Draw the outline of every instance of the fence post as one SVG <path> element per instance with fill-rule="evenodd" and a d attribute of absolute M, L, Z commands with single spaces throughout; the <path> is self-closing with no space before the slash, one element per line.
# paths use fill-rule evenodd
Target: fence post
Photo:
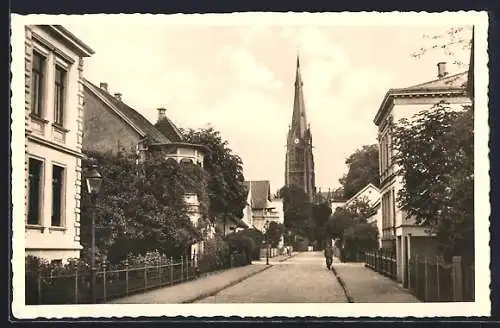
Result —
<path fill-rule="evenodd" d="M 75 300 L 75 304 L 76 304 L 80 303 L 78 301 L 78 268 L 76 268 L 75 273 L 75 294 L 74 292 Z"/>
<path fill-rule="evenodd" d="M 170 271 L 170 283 L 172 286 L 174 282 L 173 273 L 173 257 L 170 257 L 170 263 L 169 261 Z"/>
<path fill-rule="evenodd" d="M 452 261 L 453 266 L 452 266 L 453 288 L 453 301 L 458 302 L 459 302 L 463 301 L 463 284 L 461 256 L 453 256 Z"/>
<path fill-rule="evenodd" d="M 189 277 L 190 263 L 189 258 L 186 254 L 185 259 L 186 257 L 186 280 L 189 281 Z"/>
<path fill-rule="evenodd" d="M 437 292 L 437 300 L 440 301 L 441 301 L 440 296 L 440 274 L 439 269 L 440 265 L 439 256 L 436 256 L 436 274 Z"/>
<path fill-rule="evenodd" d="M 415 257 L 415 286 L 416 294 L 419 295 L 419 278 L 418 271 L 419 265 L 418 258 L 418 254 L 416 254 Z"/>
<path fill-rule="evenodd" d="M 427 255 L 425 255 L 424 258 L 424 300 L 425 302 L 429 301 L 429 291 L 428 270 Z"/>
<path fill-rule="evenodd" d="M 159 284 L 161 287 L 162 281 L 161 267 L 160 262 L 161 264 L 161 257 L 157 262 L 157 273 L 159 276 Z"/>
<path fill-rule="evenodd" d="M 106 260 L 104 260 L 103 265 L 103 297 L 104 303 L 106 300 L 106 296 L 107 298 L 106 291 L 106 280 L 107 282 L 106 275 Z"/>
<path fill-rule="evenodd" d="M 127 258 L 125 261 L 125 272 L 126 288 L 126 294 L 128 297 L 129 291 L 129 262 Z"/>
<path fill-rule="evenodd" d="M 148 288 L 147 287 L 147 282 L 148 284 L 147 277 L 147 262 L 145 262 L 144 267 L 144 289 Z"/>

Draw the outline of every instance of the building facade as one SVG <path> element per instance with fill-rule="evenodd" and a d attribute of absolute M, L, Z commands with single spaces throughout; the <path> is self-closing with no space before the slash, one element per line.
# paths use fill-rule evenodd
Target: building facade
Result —
<path fill-rule="evenodd" d="M 441 101 L 449 102 L 451 109 L 460 109 L 465 105 L 471 105 L 471 100 L 467 91 L 468 72 L 451 75 L 447 74 L 446 63 L 441 62 L 437 64 L 438 68 L 437 79 L 411 87 L 398 89 L 390 89 L 386 94 L 375 117 L 374 122 L 378 128 L 380 183 L 382 218 L 382 247 L 391 250 L 396 254 L 397 262 L 397 277 L 403 284 L 407 284 L 408 262 L 411 254 L 428 255 L 435 255 L 437 244 L 435 238 L 428 233 L 425 226 L 416 224 L 415 220 L 402 211 L 399 207 L 396 200 L 398 192 L 402 187 L 402 177 L 396 174 L 398 170 L 393 160 L 395 152 L 392 137 L 392 124 L 403 118 L 411 119 L 413 115 L 423 110 L 431 110 L 434 105 Z"/>
<path fill-rule="evenodd" d="M 162 155 L 164 160 L 174 161 L 180 164 L 192 164 L 203 167 L 204 157 L 208 149 L 203 146 L 184 142 L 181 133 L 172 121 L 167 117 L 165 108 L 158 108 L 158 120 L 154 125 L 137 111 L 126 104 L 123 99 L 123 95 L 119 92 L 111 93 L 106 82 L 102 82 L 97 86 L 85 79 L 84 84 L 85 105 L 83 143 L 83 151 L 91 151 L 107 152 L 115 154 L 120 153 L 134 159 L 138 163 L 151 156 Z M 185 193 L 184 198 L 191 221 L 196 227 L 201 216 L 200 205 L 197 194 L 191 193 Z M 200 253 L 202 244 L 194 244 L 191 252 Z"/>
<path fill-rule="evenodd" d="M 26 192 L 25 241 L 25 254 L 31 255 L 62 263 L 71 258 L 79 258 L 81 249 L 80 238 L 80 196 L 83 122 L 83 74 L 84 58 L 89 57 L 94 53 L 92 49 L 63 27 L 58 25 L 33 25 L 25 27 L 25 152 L 25 188 Z"/>
<path fill-rule="evenodd" d="M 294 185 L 303 189 L 311 201 L 314 199 L 316 191 L 315 182 L 315 174 L 313 153 L 312 136 L 310 127 L 307 121 L 304 97 L 303 92 L 303 83 L 301 75 L 299 58 L 297 57 L 296 73 L 293 108 L 292 121 L 288 132 L 285 165 L 285 185 L 288 186 Z"/>

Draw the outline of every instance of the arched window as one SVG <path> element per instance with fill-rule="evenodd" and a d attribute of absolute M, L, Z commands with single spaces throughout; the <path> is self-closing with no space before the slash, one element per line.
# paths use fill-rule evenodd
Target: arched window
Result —
<path fill-rule="evenodd" d="M 166 163 L 172 165 L 176 165 L 177 163 L 177 161 L 173 158 L 169 157 L 171 158 L 167 158 L 166 161 Z"/>

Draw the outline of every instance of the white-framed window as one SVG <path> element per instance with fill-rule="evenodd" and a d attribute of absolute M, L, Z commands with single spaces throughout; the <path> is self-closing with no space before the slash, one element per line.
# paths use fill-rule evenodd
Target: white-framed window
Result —
<path fill-rule="evenodd" d="M 40 52 L 35 50 L 33 53 L 31 75 L 31 113 L 36 116 L 41 118 L 43 115 L 43 108 L 45 85 L 45 80 L 46 66 L 47 58 Z"/>
<path fill-rule="evenodd" d="M 65 180 L 65 167 L 54 164 L 52 166 L 52 206 L 51 223 L 51 227 L 64 227 L 64 210 L 65 190 L 64 186 Z"/>
<path fill-rule="evenodd" d="M 42 219 L 43 190 L 43 180 L 44 162 L 38 159 L 29 157 L 29 172 L 28 195 L 28 208 L 27 225 L 41 225 Z"/>

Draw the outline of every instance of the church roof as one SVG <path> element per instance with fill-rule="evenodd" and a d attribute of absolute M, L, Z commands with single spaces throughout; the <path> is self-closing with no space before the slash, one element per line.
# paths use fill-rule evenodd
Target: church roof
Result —
<path fill-rule="evenodd" d="M 252 201 L 252 208 L 257 209 L 267 208 L 268 202 L 271 201 L 271 197 L 270 184 L 269 180 L 261 180 L 259 181 L 245 181 L 245 186 L 251 191 Z"/>
<path fill-rule="evenodd" d="M 297 136 L 302 137 L 306 137 L 307 123 L 307 118 L 306 114 L 304 97 L 303 92 L 303 83 L 301 75 L 300 66 L 300 62 L 298 54 L 297 56 L 296 69 L 295 90 L 294 95 L 293 110 L 291 128 L 291 132 L 295 132 Z"/>
<path fill-rule="evenodd" d="M 84 85 L 121 117 L 127 123 L 143 137 L 148 137 L 154 143 L 169 143 L 173 141 L 157 129 L 153 124 L 137 111 L 101 88 L 96 86 L 85 78 Z"/>

